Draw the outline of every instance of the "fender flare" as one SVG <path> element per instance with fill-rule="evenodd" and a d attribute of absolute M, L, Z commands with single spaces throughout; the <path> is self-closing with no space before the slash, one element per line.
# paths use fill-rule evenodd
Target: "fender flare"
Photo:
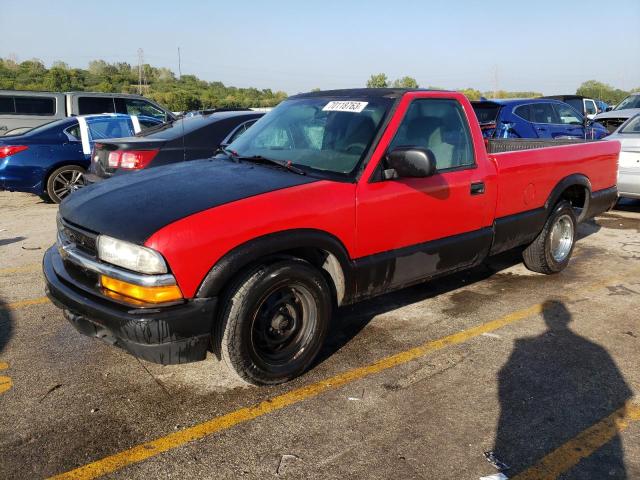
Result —
<path fill-rule="evenodd" d="M 582 209 L 578 222 L 582 221 L 589 210 L 589 204 L 591 199 L 592 189 L 591 183 L 587 176 L 583 174 L 572 174 L 560 180 L 552 190 L 547 199 L 544 206 L 548 217 L 564 191 L 571 187 L 578 186 L 584 187 L 586 191 L 585 196 L 585 203 Z"/>
<path fill-rule="evenodd" d="M 331 254 L 339 263 L 344 280 L 343 291 L 344 300 L 348 299 L 354 291 L 353 284 L 354 279 L 352 263 L 346 248 L 338 238 L 325 231 L 313 229 L 293 229 L 272 233 L 252 239 L 235 247 L 219 259 L 207 273 L 197 290 L 196 297 L 201 298 L 212 297 L 220 294 L 236 274 L 261 259 L 281 253 L 307 249 L 315 249 L 325 251 Z"/>

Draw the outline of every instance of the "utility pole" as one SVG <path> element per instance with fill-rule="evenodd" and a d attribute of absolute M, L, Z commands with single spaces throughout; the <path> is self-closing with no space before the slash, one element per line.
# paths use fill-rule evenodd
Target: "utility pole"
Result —
<path fill-rule="evenodd" d="M 177 48 L 178 58 L 178 66 L 179 76 L 179 80 L 181 80 L 181 56 L 180 47 Z"/>
<path fill-rule="evenodd" d="M 142 71 L 143 67 L 144 57 L 143 49 L 139 48 L 137 52 L 138 54 L 138 69 L 139 77 L 138 88 L 138 92 L 141 96 L 142 94 L 142 81 L 143 75 Z"/>

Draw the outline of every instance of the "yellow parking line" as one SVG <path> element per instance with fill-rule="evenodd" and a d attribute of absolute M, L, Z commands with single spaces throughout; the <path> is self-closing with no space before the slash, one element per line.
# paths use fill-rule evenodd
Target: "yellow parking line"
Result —
<path fill-rule="evenodd" d="M 389 356 L 369 365 L 353 369 L 313 384 L 296 389 L 249 407 L 242 408 L 230 413 L 136 446 L 51 478 L 58 480 L 65 479 L 86 480 L 96 478 L 194 441 L 245 422 L 317 396 L 322 393 L 413 360 L 448 346 L 457 345 L 474 338 L 539 313 L 544 309 L 541 303 L 528 308 L 515 312 L 498 319 L 426 343 L 418 347 Z"/>
<path fill-rule="evenodd" d="M 50 302 L 46 296 L 41 297 L 8 303 L 3 306 L 0 306 L 0 310 L 15 310 L 29 306 L 42 304 Z"/>
<path fill-rule="evenodd" d="M 55 480 L 70 479 L 81 480 L 94 479 L 147 459 L 234 426 L 282 409 L 286 407 L 315 397 L 325 392 L 406 363 L 446 347 L 460 344 L 479 336 L 496 330 L 542 312 L 544 304 L 540 303 L 524 309 L 517 311 L 492 321 L 423 344 L 417 347 L 384 358 L 372 364 L 350 370 L 320 381 L 277 396 L 252 406 L 242 408 L 227 414 L 141 444 L 52 477 Z M 612 282 L 619 281 L 619 277 L 610 277 L 599 282 L 581 288 L 573 298 L 579 298 L 587 291 L 594 290 Z"/>
<path fill-rule="evenodd" d="M 10 377 L 0 375 L 0 394 L 1 394 L 12 388 L 13 385 L 12 380 Z M 8 363 L 4 362 L 0 362 L 0 371 L 8 369 L 9 367 Z"/>
<path fill-rule="evenodd" d="M 41 267 L 41 263 L 37 263 L 35 264 L 31 264 L 18 267 L 4 268 L 0 270 L 0 275 L 16 273 L 24 272 L 33 271 L 39 270 Z"/>
<path fill-rule="evenodd" d="M 512 478 L 512 480 L 555 480 L 562 474 L 576 465 L 583 459 L 588 457 L 628 427 L 631 422 L 640 421 L 640 406 L 627 401 L 624 406 L 592 426 L 588 428 L 572 439 L 540 460 L 537 464 Z"/>

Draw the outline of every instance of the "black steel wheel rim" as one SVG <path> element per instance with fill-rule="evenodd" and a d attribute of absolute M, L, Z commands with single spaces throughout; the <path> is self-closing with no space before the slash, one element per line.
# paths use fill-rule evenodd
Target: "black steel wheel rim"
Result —
<path fill-rule="evenodd" d="M 257 303 L 253 317 L 251 332 L 251 346 L 254 355 L 259 362 L 269 367 L 281 367 L 289 365 L 301 356 L 305 351 L 314 337 L 318 321 L 318 309 L 311 291 L 304 285 L 297 283 L 288 283 L 284 285 L 279 285 L 266 292 Z"/>

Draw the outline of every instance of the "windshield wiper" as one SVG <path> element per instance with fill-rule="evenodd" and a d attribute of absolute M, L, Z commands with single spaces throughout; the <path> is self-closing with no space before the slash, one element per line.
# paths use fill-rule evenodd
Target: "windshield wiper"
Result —
<path fill-rule="evenodd" d="M 292 161 L 284 161 L 268 158 L 260 155 L 246 156 L 242 156 L 238 154 L 238 153 L 227 148 L 222 147 L 221 150 L 232 159 L 241 161 L 245 161 L 261 163 L 269 163 L 274 164 L 294 173 L 301 175 L 306 175 L 306 172 L 292 164 Z"/>

